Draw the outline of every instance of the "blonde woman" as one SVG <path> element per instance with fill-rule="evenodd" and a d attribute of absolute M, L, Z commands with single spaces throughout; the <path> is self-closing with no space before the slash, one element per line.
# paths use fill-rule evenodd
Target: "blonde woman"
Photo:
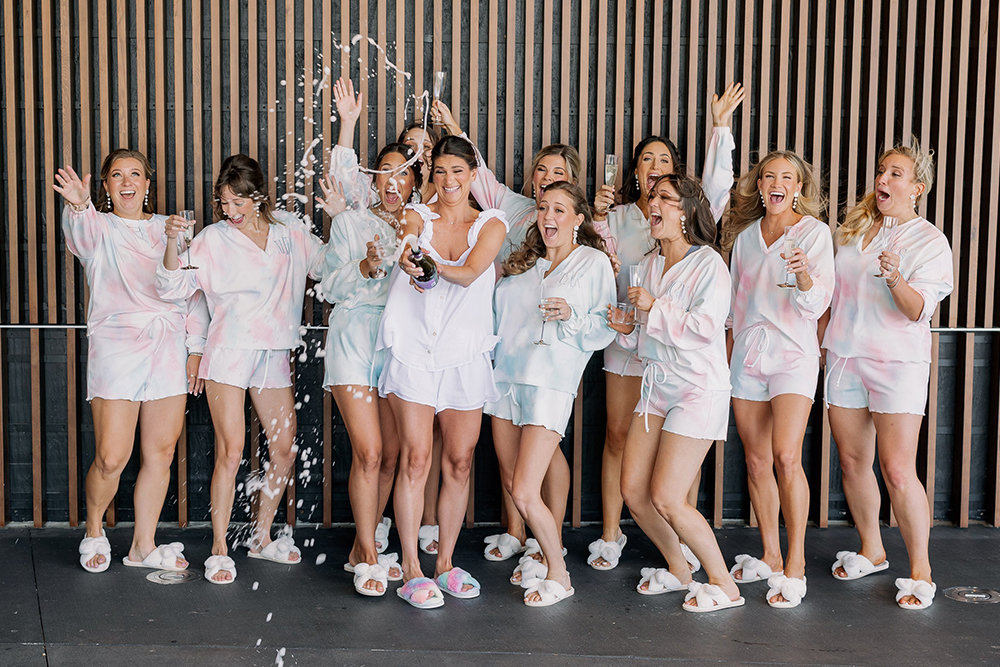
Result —
<path fill-rule="evenodd" d="M 825 205 L 811 167 L 794 152 L 776 151 L 769 154 L 740 179 L 733 194 L 733 205 L 722 227 L 723 249 L 731 251 L 730 267 L 733 292 L 729 339 L 733 410 L 746 457 L 752 505 L 757 515 L 764 552 L 760 560 L 745 554 L 739 556 L 731 574 L 742 582 L 769 580 L 768 603 L 775 608 L 797 607 L 806 593 L 804 541 L 808 516 L 809 486 L 801 461 L 802 444 L 816 390 L 820 355 L 816 323 L 829 306 L 834 286 L 833 241 L 829 226 L 819 218 Z M 783 561 L 779 536 L 779 511 L 785 518 L 789 556 Z"/>
<path fill-rule="evenodd" d="M 879 461 L 909 557 L 910 577 L 896 579 L 898 605 L 904 609 L 923 609 L 932 605 L 937 586 L 932 581 L 928 550 L 931 516 L 925 490 L 916 473 L 918 438 L 927 401 L 931 348 L 930 320 L 939 302 L 951 293 L 954 285 L 952 252 L 945 235 L 915 210 L 934 184 L 933 158 L 914 141 L 913 145 L 892 147 L 879 158 L 875 187 L 848 215 L 837 233 L 837 285 L 822 346 L 827 350 L 827 401 L 832 432 L 838 446 L 845 494 L 861 539 L 859 552 L 839 551 L 832 575 L 842 581 L 857 579 L 889 568 L 879 528 L 880 493 L 873 469 L 877 437 Z"/>

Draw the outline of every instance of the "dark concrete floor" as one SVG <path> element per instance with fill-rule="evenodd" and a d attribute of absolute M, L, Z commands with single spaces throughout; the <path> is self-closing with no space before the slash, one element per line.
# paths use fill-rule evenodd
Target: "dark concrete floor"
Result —
<path fill-rule="evenodd" d="M 146 581 L 148 571 L 121 566 L 132 531 L 126 527 L 109 530 L 115 560 L 107 573 L 89 576 L 78 565 L 77 546 L 83 530 L 0 528 L 0 667 L 68 666 L 276 665 L 279 649 L 284 648 L 283 665 L 296 665 L 539 665 L 543 666 L 670 663 L 690 667 L 705 665 L 1000 665 L 1000 604 L 964 604 L 946 598 L 942 590 L 956 585 L 1000 589 L 1000 531 L 986 527 L 933 529 L 930 549 L 939 591 L 934 607 L 924 612 L 903 612 L 894 604 L 894 578 L 907 575 L 905 551 L 897 530 L 884 529 L 891 567 L 888 572 L 850 583 L 836 582 L 828 572 L 837 550 L 858 548 L 856 534 L 849 528 L 810 529 L 807 541 L 809 592 L 802 606 L 794 610 L 772 610 L 765 603 L 766 583 L 745 584 L 745 607 L 705 616 L 681 611 L 682 594 L 642 597 L 634 591 L 641 567 L 662 564 L 652 546 L 633 525 L 621 565 L 612 572 L 595 572 L 585 564 L 586 546 L 600 532 L 594 527 L 565 531 L 576 596 L 548 609 L 527 609 L 521 602 L 522 591 L 506 582 L 515 562 L 489 563 L 482 558 L 482 538 L 494 529 L 463 530 L 456 561 L 483 582 L 484 595 L 469 602 L 448 597 L 443 609 L 420 612 L 393 596 L 394 583 L 385 598 L 365 598 L 353 592 L 350 575 L 341 570 L 353 533 L 347 529 L 298 529 L 296 542 L 316 541 L 304 549 L 304 565 L 291 567 L 247 559 L 243 550 L 236 554 L 239 577 L 233 586 L 213 586 L 202 580 L 164 587 Z M 159 541 L 182 540 L 197 572 L 208 553 L 211 533 L 207 528 L 160 530 Z M 760 555 L 757 533 L 745 527 L 716 531 L 727 560 L 743 552 Z M 399 550 L 394 530 L 390 550 Z"/>

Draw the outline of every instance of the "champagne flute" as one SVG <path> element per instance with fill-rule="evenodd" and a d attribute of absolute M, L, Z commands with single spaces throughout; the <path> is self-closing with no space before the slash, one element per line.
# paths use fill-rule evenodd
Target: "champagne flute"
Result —
<path fill-rule="evenodd" d="M 382 262 L 374 269 L 373 276 L 377 279 L 383 278 L 388 274 L 384 267 L 387 251 L 386 241 L 378 234 L 377 237 L 373 242 L 376 255 Z"/>
<path fill-rule="evenodd" d="M 441 99 L 444 87 L 446 75 L 445 71 L 437 71 L 434 73 L 433 92 L 433 100 L 435 101 Z"/>
<path fill-rule="evenodd" d="M 542 326 L 539 340 L 533 342 L 534 345 L 543 346 L 549 346 L 549 343 L 546 342 L 544 338 L 545 325 L 546 323 L 545 314 L 543 309 L 546 304 L 549 293 L 543 282 L 540 288 L 540 310 L 542 314 Z"/>
<path fill-rule="evenodd" d="M 619 167 L 619 159 L 617 155 L 612 155 L 608 154 L 605 159 L 605 172 L 604 181 L 605 185 L 613 187 L 616 181 Z M 613 210 L 614 206 L 613 204 L 608 207 L 607 212 Z"/>
<path fill-rule="evenodd" d="M 881 236 L 882 234 L 882 247 L 883 251 L 893 252 L 895 247 L 894 240 L 895 230 L 898 223 L 898 219 L 894 217 L 884 217 L 882 221 Z M 875 277 L 884 279 L 888 277 L 880 269 L 879 272 L 872 275 Z"/>
<path fill-rule="evenodd" d="M 192 210 L 181 210 L 179 216 L 189 223 L 183 231 L 183 235 L 186 245 L 187 260 L 182 269 L 197 269 L 198 267 L 191 265 L 191 259 L 190 255 L 191 247 L 194 237 L 194 228 L 195 212 Z"/>
<path fill-rule="evenodd" d="M 786 258 L 790 258 L 792 253 L 800 247 L 800 239 L 787 227 L 784 234 L 783 254 Z M 797 286 L 796 281 L 795 274 L 790 272 L 786 272 L 786 278 L 784 283 L 777 283 L 779 287 L 787 289 L 795 288 Z M 786 268 L 788 260 L 786 259 Z"/>
<path fill-rule="evenodd" d="M 641 287 L 642 285 L 641 265 L 629 265 L 629 287 Z M 637 309 L 634 311 L 635 315 L 634 322 L 636 326 L 642 324 L 640 312 Z"/>

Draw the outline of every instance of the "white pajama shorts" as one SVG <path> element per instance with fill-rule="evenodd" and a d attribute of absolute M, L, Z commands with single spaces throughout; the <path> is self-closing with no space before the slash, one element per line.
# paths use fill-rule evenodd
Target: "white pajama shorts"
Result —
<path fill-rule="evenodd" d="M 500 397 L 494 378 L 492 365 L 488 353 L 483 353 L 468 363 L 455 367 L 437 371 L 427 371 L 407 366 L 392 355 L 390 351 L 387 355 L 379 380 L 379 395 L 384 398 L 392 394 L 405 401 L 433 407 L 436 414 L 446 410 L 470 411 L 482 409 L 487 402 L 496 402 Z"/>
<path fill-rule="evenodd" d="M 289 350 L 263 350 L 212 348 L 206 348 L 199 369 L 199 378 L 242 388 L 274 389 L 292 386 L 292 382 Z"/>
<path fill-rule="evenodd" d="M 124 400 L 140 402 L 187 394 L 186 362 L 187 356 L 183 321 L 175 325 L 166 318 L 157 318 L 143 329 L 127 326 L 102 326 L 88 335 L 87 382 L 87 399 Z"/>
<path fill-rule="evenodd" d="M 827 406 L 855 409 L 865 408 L 874 413 L 924 415 L 927 406 L 930 364 L 926 362 L 879 361 L 862 358 L 842 358 L 827 349 L 825 398 Z"/>
<path fill-rule="evenodd" d="M 347 310 L 336 308 L 330 318 L 325 348 L 323 385 L 325 389 L 339 385 L 345 385 L 359 387 L 373 387 L 377 386 L 386 354 L 384 350 L 375 350 L 376 337 L 383 310 L 380 306 L 362 306 Z"/>
<path fill-rule="evenodd" d="M 664 417 L 662 430 L 695 439 L 706 440 L 726 440 L 729 422 L 730 394 L 729 390 L 707 390 L 696 386 L 670 372 L 665 364 L 648 361 L 643 376 L 642 396 L 634 412 L 643 417 L 648 414 Z"/>
<path fill-rule="evenodd" d="M 554 389 L 516 383 L 498 383 L 498 390 L 501 395 L 499 401 L 486 403 L 483 411 L 492 416 L 510 421 L 516 426 L 537 425 L 564 436 L 573 407 L 575 396 L 570 393 Z"/>
<path fill-rule="evenodd" d="M 607 372 L 630 377 L 641 377 L 643 374 L 643 365 L 641 359 L 636 353 L 625 349 L 614 340 L 604 351 L 604 363 L 603 370 Z"/>
<path fill-rule="evenodd" d="M 805 354 L 775 331 L 755 326 L 735 339 L 730 367 L 731 371 L 732 398 L 764 402 L 783 394 L 793 394 L 805 396 L 811 400 L 815 398 L 819 369 L 819 357 Z"/>

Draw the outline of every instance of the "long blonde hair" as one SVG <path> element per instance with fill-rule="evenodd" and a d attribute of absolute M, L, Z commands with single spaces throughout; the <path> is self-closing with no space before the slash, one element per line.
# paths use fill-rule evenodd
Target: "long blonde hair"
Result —
<path fill-rule="evenodd" d="M 533 175 L 542 159 L 552 156 L 563 158 L 568 174 L 568 182 L 577 185 L 582 172 L 582 163 L 577 148 L 559 143 L 546 146 L 540 149 L 534 156 L 522 188 L 522 195 L 535 197 L 536 193 L 532 191 L 533 187 Z"/>
<path fill-rule="evenodd" d="M 877 221 L 881 221 L 882 215 L 877 206 L 876 191 L 873 189 L 853 208 L 846 214 L 844 223 L 837 229 L 835 236 L 837 243 L 841 245 L 850 245 L 866 235 Z M 932 189 L 934 178 L 934 164 L 932 151 L 922 152 L 917 137 L 912 137 L 910 146 L 898 145 L 883 152 L 876 164 L 881 166 L 885 159 L 893 155 L 898 155 L 911 159 L 913 166 L 913 182 L 925 184 L 924 190 L 915 197 L 914 208 L 918 207 L 923 197 Z"/>
<path fill-rule="evenodd" d="M 763 170 L 768 164 L 778 159 L 784 159 L 791 163 L 802 186 L 794 210 L 803 216 L 807 215 L 822 219 L 826 209 L 826 202 L 819 185 L 814 177 L 812 167 L 803 159 L 792 151 L 772 151 L 739 179 L 732 193 L 732 205 L 721 226 L 720 243 L 723 250 L 727 252 L 731 250 L 738 235 L 757 220 L 763 217 L 766 212 L 758 186 L 758 181 Z"/>

